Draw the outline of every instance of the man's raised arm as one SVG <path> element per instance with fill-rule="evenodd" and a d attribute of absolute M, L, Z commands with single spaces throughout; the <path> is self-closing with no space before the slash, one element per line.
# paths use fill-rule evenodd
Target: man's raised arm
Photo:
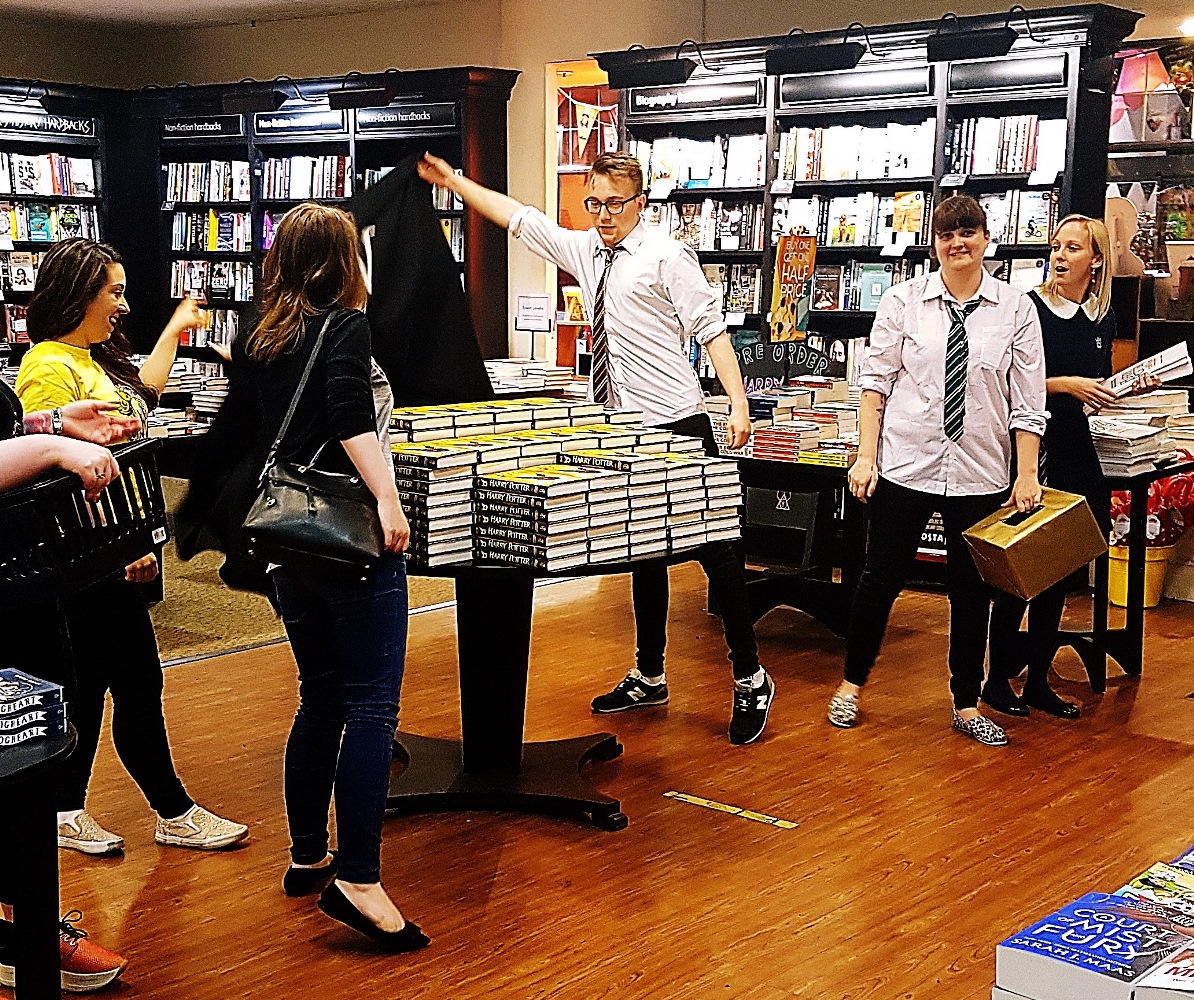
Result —
<path fill-rule="evenodd" d="M 504 194 L 489 189 L 462 175 L 455 173 L 449 163 L 426 152 L 417 166 L 419 175 L 425 182 L 453 191 L 470 207 L 495 224 L 507 230 L 515 213 L 523 207 L 521 203 Z"/>

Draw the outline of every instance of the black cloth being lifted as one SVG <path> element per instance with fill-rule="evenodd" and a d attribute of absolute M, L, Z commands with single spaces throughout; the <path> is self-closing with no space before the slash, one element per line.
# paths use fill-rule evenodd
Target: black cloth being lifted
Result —
<path fill-rule="evenodd" d="M 406 158 L 375 185 L 356 194 L 349 206 L 360 228 L 375 227 L 370 240 L 372 293 L 366 313 L 372 330 L 374 356 L 388 377 L 398 406 L 485 400 L 494 398 L 471 321 L 458 265 L 444 235 L 430 196 L 430 187 L 417 175 L 418 154 Z"/>

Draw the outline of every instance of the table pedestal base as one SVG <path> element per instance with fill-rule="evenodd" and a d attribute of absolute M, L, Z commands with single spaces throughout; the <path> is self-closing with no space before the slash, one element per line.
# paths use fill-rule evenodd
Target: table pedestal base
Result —
<path fill-rule="evenodd" d="M 587 820 L 599 828 L 612 831 L 625 829 L 629 820 L 620 810 L 620 802 L 594 790 L 578 772 L 587 762 L 615 760 L 624 750 L 614 735 L 605 733 L 563 740 L 524 744 L 520 770 L 512 771 L 496 769 L 468 772 L 464 769 L 461 742 L 399 733 L 395 741 L 395 763 L 406 768 L 391 780 L 386 812 L 403 815 L 434 811 L 477 810 L 514 810 L 539 814 L 571 816 Z"/>

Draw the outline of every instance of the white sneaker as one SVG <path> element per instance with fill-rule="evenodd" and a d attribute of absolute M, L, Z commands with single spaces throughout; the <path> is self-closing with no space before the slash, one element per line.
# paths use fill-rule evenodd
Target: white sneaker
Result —
<path fill-rule="evenodd" d="M 159 844 L 205 850 L 212 850 L 226 847 L 244 840 L 248 834 L 248 827 L 219 817 L 195 804 L 187 813 L 176 819 L 157 818 L 154 840 Z"/>
<path fill-rule="evenodd" d="M 121 851 L 124 846 L 123 838 L 102 828 L 84 809 L 78 813 L 72 821 L 58 823 L 58 847 L 73 849 L 87 854 L 100 855 Z"/>

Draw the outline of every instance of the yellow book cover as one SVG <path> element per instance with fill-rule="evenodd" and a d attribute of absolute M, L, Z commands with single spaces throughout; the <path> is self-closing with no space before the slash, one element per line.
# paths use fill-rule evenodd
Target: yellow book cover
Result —
<path fill-rule="evenodd" d="M 796 341 L 805 340 L 811 304 L 812 280 L 816 257 L 816 238 L 811 236 L 786 235 L 781 237 L 777 248 L 770 321 L 770 338 L 772 342 Z"/>

